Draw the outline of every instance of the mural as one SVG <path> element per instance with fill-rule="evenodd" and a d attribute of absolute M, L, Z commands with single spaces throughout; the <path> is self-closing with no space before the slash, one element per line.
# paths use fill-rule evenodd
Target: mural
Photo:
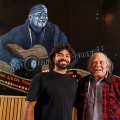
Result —
<path fill-rule="evenodd" d="M 26 95 L 30 82 L 31 78 L 40 71 L 49 68 L 49 60 L 48 55 L 54 45 L 61 42 L 72 45 L 72 47 L 76 50 L 76 54 L 75 59 L 71 67 L 67 72 L 74 77 L 78 78 L 85 75 L 90 74 L 87 71 L 87 61 L 89 56 L 94 52 L 98 51 L 102 51 L 106 53 L 112 60 L 114 64 L 114 74 L 120 77 L 120 66 L 119 62 L 120 58 L 119 49 L 119 40 L 120 36 L 119 31 L 120 31 L 119 22 L 120 16 L 118 13 L 120 12 L 119 1 L 110 0 L 112 1 L 105 0 L 91 1 L 75 1 L 71 0 L 59 1 L 52 0 L 52 2 L 46 1 L 35 1 L 27 0 L 24 2 L 19 1 L 18 3 L 14 1 L 10 3 L 6 1 L 0 3 L 0 8 L 2 12 L 0 12 L 0 58 L 0 88 L 1 94 Z M 21 11 L 21 5 L 25 5 Z M 5 11 L 6 6 L 8 9 Z M 53 23 L 49 21 L 55 21 Z M 49 9 L 48 13 L 47 7 Z"/>

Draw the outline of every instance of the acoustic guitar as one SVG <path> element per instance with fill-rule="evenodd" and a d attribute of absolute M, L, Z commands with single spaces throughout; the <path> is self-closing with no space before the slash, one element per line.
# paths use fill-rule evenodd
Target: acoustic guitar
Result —
<path fill-rule="evenodd" d="M 7 47 L 9 47 L 10 50 L 21 57 L 22 58 L 24 67 L 22 69 L 14 71 L 14 74 L 25 78 L 29 78 L 29 79 L 33 77 L 33 76 L 41 71 L 43 70 L 41 69 L 49 69 L 49 58 L 47 52 L 43 46 L 41 45 L 35 45 L 31 48 L 27 50 L 26 50 L 15 44 L 8 44 Z M 88 51 L 77 53 L 76 54 L 74 57 L 74 59 L 86 58 L 93 54 L 94 53 L 99 51 L 103 51 L 104 50 L 103 46 L 97 46 L 96 48 L 89 51 Z M 44 66 L 46 68 L 41 68 Z"/>

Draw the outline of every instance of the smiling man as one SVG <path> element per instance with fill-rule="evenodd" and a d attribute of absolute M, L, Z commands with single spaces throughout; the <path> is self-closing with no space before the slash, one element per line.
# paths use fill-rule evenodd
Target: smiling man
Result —
<path fill-rule="evenodd" d="M 101 52 L 96 52 L 98 53 L 94 53 L 90 58 L 88 62 L 88 68 L 91 73 L 91 74 L 87 76 L 82 78 L 79 80 L 77 93 L 75 105 L 76 105 L 77 111 L 78 120 L 116 120 L 120 120 L 120 78 L 116 77 L 117 76 L 112 75 L 113 67 L 113 65 L 111 61 L 105 54 Z"/>
<path fill-rule="evenodd" d="M 113 66 L 110 61 L 104 54 L 100 53 L 97 53 L 92 56 L 91 57 L 88 64 L 89 66 L 88 65 L 89 69 L 89 70 L 94 78 L 99 81 L 99 80 L 104 78 L 108 73 L 109 71 L 111 73 L 113 71 L 109 70 L 110 66 L 113 68 Z"/>
<path fill-rule="evenodd" d="M 72 108 L 74 103 L 77 87 L 77 80 L 71 77 L 67 74 L 66 73 L 67 69 L 71 62 L 73 57 L 74 52 L 73 52 L 72 48 L 68 45 L 60 44 L 52 49 L 52 51 L 50 54 L 50 58 L 52 69 L 50 72 L 45 73 L 41 73 L 35 76 L 32 81 L 26 100 L 26 105 L 24 115 L 24 119 L 22 120 L 33 120 L 34 112 L 34 111 L 35 105 L 39 105 L 39 110 L 35 112 L 38 112 L 37 117 L 37 119 L 35 115 L 35 120 L 72 120 Z"/>

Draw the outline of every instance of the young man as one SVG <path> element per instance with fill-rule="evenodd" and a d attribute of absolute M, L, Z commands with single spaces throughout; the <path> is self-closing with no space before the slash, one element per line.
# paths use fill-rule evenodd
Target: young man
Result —
<path fill-rule="evenodd" d="M 113 75 L 112 74 L 113 69 L 113 65 L 111 61 L 104 53 L 100 52 L 96 53 L 94 53 L 90 58 L 88 62 L 88 67 L 91 73 L 91 74 L 87 76 L 82 78 L 79 80 L 77 93 L 76 104 L 77 110 L 78 120 L 120 120 L 120 78 Z"/>
<path fill-rule="evenodd" d="M 39 111 L 42 111 L 38 114 L 40 114 L 40 118 L 37 119 L 42 120 L 72 120 L 72 108 L 73 106 L 76 93 L 77 85 L 77 80 L 72 78 L 68 75 L 66 74 L 67 68 L 70 64 L 73 58 L 74 53 L 72 48 L 68 45 L 60 44 L 59 45 L 53 48 L 51 53 L 50 54 L 50 59 L 52 67 L 52 69 L 50 72 L 46 73 L 41 73 L 35 76 L 32 81 L 26 100 L 25 110 L 24 115 L 24 119 L 22 120 L 33 120 L 34 112 L 34 108 L 37 102 L 39 102 L 39 105 L 41 105 L 41 107 Z"/>

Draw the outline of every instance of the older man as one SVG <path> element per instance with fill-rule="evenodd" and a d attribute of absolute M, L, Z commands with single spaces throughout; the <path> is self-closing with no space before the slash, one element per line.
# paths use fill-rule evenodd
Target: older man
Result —
<path fill-rule="evenodd" d="M 78 116 L 78 120 L 120 120 L 120 78 L 116 77 L 117 76 L 112 75 L 113 67 L 113 65 L 111 61 L 105 54 L 101 52 L 96 52 L 98 53 L 94 53 L 90 58 L 88 62 L 88 67 L 91 73 L 91 74 L 87 76 L 80 79 L 79 82 L 78 87 L 76 100 L 76 104 Z"/>

